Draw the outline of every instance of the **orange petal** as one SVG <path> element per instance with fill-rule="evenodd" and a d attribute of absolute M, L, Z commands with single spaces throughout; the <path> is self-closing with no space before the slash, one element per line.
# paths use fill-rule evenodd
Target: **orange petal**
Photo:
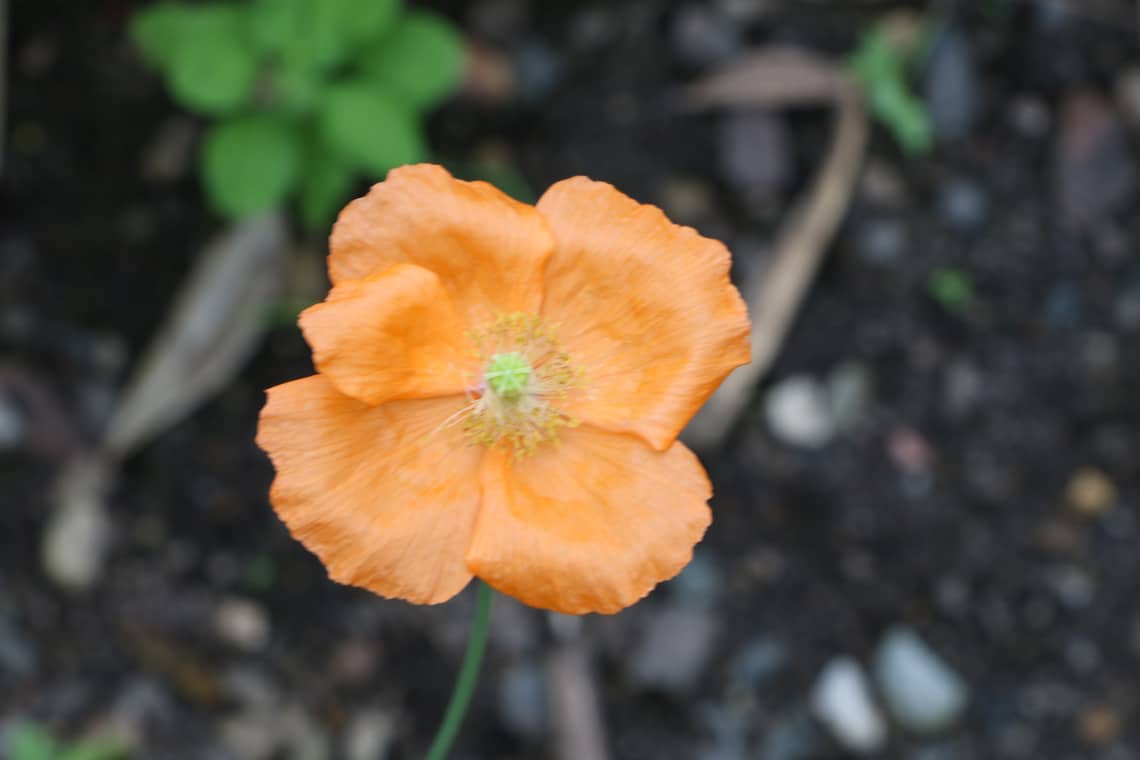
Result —
<path fill-rule="evenodd" d="M 567 411 L 585 421 L 610 430 L 637 433 L 659 450 L 668 448 L 686 423 L 732 369 L 750 361 L 749 325 L 745 305 L 729 278 L 730 255 L 721 243 L 670 222 L 658 208 L 639 204 L 607 184 L 577 177 L 554 184 L 537 204 L 556 236 L 557 248 L 548 265 L 542 315 L 550 322 L 559 325 L 558 336 L 569 356 L 584 373 L 581 390 L 568 399 Z"/>
<path fill-rule="evenodd" d="M 359 280 L 346 280 L 333 287 L 326 301 L 306 309 L 300 316 L 300 327 L 313 350 L 314 364 L 341 392 L 373 405 L 394 399 L 460 394 L 472 369 L 473 349 L 464 337 L 465 327 L 435 273 L 414 265 L 401 264 Z"/>
<path fill-rule="evenodd" d="M 691 559 L 693 546 L 701 539 L 712 517 L 706 503 L 712 490 L 701 464 L 680 442 L 659 453 L 638 438 L 583 427 L 563 432 L 561 446 L 545 446 L 532 456 L 512 459 L 511 454 L 495 448 L 487 451 L 480 476 L 483 498 L 467 560 L 470 571 L 496 589 L 533 606 L 567 613 L 616 612 L 645 596 L 656 584 L 677 574 Z"/>
<path fill-rule="evenodd" d="M 464 403 L 463 397 L 390 402 L 374 408 L 341 394 L 323 376 L 315 375 L 271 388 L 259 422 L 257 444 L 269 454 L 277 473 L 269 498 L 292 534 L 323 561 L 334 581 L 366 588 L 380 595 L 421 603 L 441 603 L 457 594 L 472 577 L 462 558 L 470 540 L 479 497 L 476 479 L 482 450 L 467 446 L 459 429 L 444 424 Z"/>
<path fill-rule="evenodd" d="M 553 238 L 544 220 L 533 207 L 517 202 L 487 183 L 455 180 L 440 166 L 422 164 L 394 169 L 364 197 L 353 201 L 344 209 L 333 229 L 330 242 L 329 273 L 333 283 L 362 278 L 405 261 L 434 271 L 470 326 L 477 327 L 502 313 L 536 311 L 541 300 L 542 270 L 553 249 Z"/>

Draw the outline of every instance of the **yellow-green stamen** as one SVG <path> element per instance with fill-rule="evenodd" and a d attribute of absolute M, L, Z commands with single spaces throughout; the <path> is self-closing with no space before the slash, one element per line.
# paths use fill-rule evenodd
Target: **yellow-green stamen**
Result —
<path fill-rule="evenodd" d="M 540 444 L 556 440 L 559 428 L 576 426 L 578 421 L 562 410 L 560 402 L 578 382 L 579 377 L 552 332 L 537 315 L 514 313 L 501 316 L 470 336 L 476 348 L 482 373 L 472 384 L 473 401 L 463 419 L 462 426 L 472 443 L 484 446 L 503 446 L 518 455 L 533 454 Z"/>

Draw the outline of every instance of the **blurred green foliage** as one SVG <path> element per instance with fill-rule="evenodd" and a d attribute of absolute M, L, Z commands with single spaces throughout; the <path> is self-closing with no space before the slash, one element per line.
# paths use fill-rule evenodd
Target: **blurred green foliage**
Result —
<path fill-rule="evenodd" d="M 942 267 L 931 272 L 927 282 L 928 291 L 933 298 L 949 311 L 959 311 L 969 306 L 973 298 L 973 283 L 969 274 L 959 269 L 951 267 Z"/>
<path fill-rule="evenodd" d="M 147 61 L 161 73 L 173 98 L 187 110 L 216 118 L 202 146 L 200 165 L 203 186 L 215 210 L 235 219 L 273 208 L 292 197 L 304 224 L 314 228 L 328 224 L 361 173 L 377 178 L 395 166 L 424 160 L 428 156 L 422 128 L 422 115 L 454 91 L 462 75 L 464 48 L 460 35 L 447 20 L 423 10 L 405 10 L 396 0 L 236 0 L 232 2 L 162 2 L 139 11 L 132 20 L 130 34 Z"/>
<path fill-rule="evenodd" d="M 851 64 L 864 90 L 872 115 L 888 129 L 904 152 L 911 156 L 929 152 L 933 143 L 932 125 L 924 102 L 912 92 L 909 82 L 909 72 L 914 62 L 914 51 L 903 50 L 895 43 L 884 24 L 879 24 L 867 30 L 860 39 L 859 44 L 851 59 Z"/>
<path fill-rule="evenodd" d="M 57 738 L 36 723 L 24 722 L 14 726 L 7 732 L 7 740 L 2 748 L 5 752 L 0 755 L 11 760 L 122 760 L 128 756 L 118 743 L 104 740 L 94 740 L 71 743 L 67 743 Z"/>

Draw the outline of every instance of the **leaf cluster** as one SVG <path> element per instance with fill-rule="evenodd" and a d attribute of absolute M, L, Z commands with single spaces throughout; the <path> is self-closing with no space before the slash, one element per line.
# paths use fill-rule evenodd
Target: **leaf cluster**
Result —
<path fill-rule="evenodd" d="M 122 748 L 115 742 L 95 740 L 69 743 L 60 740 L 36 723 L 24 722 L 12 727 L 7 733 L 7 740 L 0 749 L 7 752 L 1 756 L 16 760 L 123 760 L 126 756 Z"/>
<path fill-rule="evenodd" d="M 324 225 L 343 201 L 358 175 L 381 176 L 395 166 L 424 160 L 427 152 L 422 127 L 422 115 L 454 91 L 462 73 L 463 47 L 460 35 L 447 20 L 425 11 L 403 9 L 399 0 L 241 0 L 191 3 L 166 0 L 137 12 L 129 30 L 144 59 L 162 75 L 173 98 L 187 110 L 215 118 L 201 147 L 200 168 L 203 185 L 214 208 L 228 217 L 244 217 L 272 208 L 293 196 L 303 221 L 313 227 Z"/>

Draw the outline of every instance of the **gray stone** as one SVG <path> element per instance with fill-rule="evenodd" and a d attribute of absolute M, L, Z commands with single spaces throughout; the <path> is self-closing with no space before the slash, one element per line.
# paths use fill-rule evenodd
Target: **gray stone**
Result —
<path fill-rule="evenodd" d="M 214 627 L 218 636 L 233 646 L 248 652 L 262 651 L 269 642 L 271 631 L 270 619 L 264 608 L 252 600 L 231 596 L 220 603 L 214 613 Z"/>
<path fill-rule="evenodd" d="M 977 183 L 969 179 L 957 178 L 943 183 L 939 188 L 936 201 L 937 210 L 942 221 L 949 227 L 960 232 L 967 233 L 976 231 L 984 225 L 989 216 L 989 198 L 984 189 Z"/>
<path fill-rule="evenodd" d="M 789 654 L 787 646 L 778 640 L 766 637 L 761 637 L 746 644 L 732 659 L 729 665 L 729 675 L 731 683 L 738 688 L 752 690 L 760 689 L 786 668 L 789 662 Z"/>
<path fill-rule="evenodd" d="M 397 738 L 398 724 L 397 716 L 391 712 L 380 708 L 366 708 L 353 714 L 344 733 L 344 760 L 383 760 L 387 757 Z"/>
<path fill-rule="evenodd" d="M 1053 177 L 1058 204 L 1067 221 L 1091 229 L 1108 215 L 1122 209 L 1133 196 L 1139 181 L 1133 153 L 1127 136 L 1108 101 L 1097 92 L 1077 90 L 1067 96 L 1061 104 L 1061 117 L 1054 154 Z"/>
<path fill-rule="evenodd" d="M 874 216 L 863 219 L 857 226 L 854 232 L 854 244 L 857 255 L 866 262 L 878 265 L 886 265 L 896 262 L 902 255 L 909 244 L 909 234 L 903 222 L 898 218 L 891 216 Z"/>
<path fill-rule="evenodd" d="M 962 139 L 970 135 L 978 120 L 981 110 L 981 84 L 972 44 L 968 36 L 953 26 L 944 29 L 935 42 L 930 54 L 924 77 L 924 94 L 935 137 L 942 142 Z"/>
<path fill-rule="evenodd" d="M 545 732 L 547 720 L 546 689 L 546 678 L 542 667 L 535 662 L 524 661 L 508 667 L 501 675 L 498 686 L 498 701 L 499 713 L 505 726 L 514 733 L 532 740 L 540 738 Z"/>
<path fill-rule="evenodd" d="M 827 389 L 832 416 L 836 430 L 845 433 L 857 429 L 865 417 L 872 395 L 872 375 L 866 365 L 856 361 L 849 361 L 841 364 L 830 373 L 827 380 Z"/>
<path fill-rule="evenodd" d="M 788 129 L 782 117 L 768 110 L 753 109 L 728 113 L 720 123 L 718 154 L 721 174 L 728 182 L 740 191 L 759 196 L 777 195 L 785 191 L 793 175 L 793 154 Z"/>
<path fill-rule="evenodd" d="M 766 420 L 773 435 L 781 441 L 794 446 L 813 449 L 822 448 L 832 440 L 836 432 L 836 424 L 832 416 L 830 400 L 825 388 L 814 378 L 804 375 L 795 375 L 785 379 L 770 388 L 764 399 L 764 408 Z"/>
<path fill-rule="evenodd" d="M 883 749 L 887 741 L 887 725 L 873 699 L 867 678 L 861 666 L 853 658 L 842 656 L 830 660 L 821 672 L 812 690 L 811 705 L 813 714 L 825 726 L 844 749 L 859 755 L 868 755 L 876 753 Z"/>
<path fill-rule="evenodd" d="M 720 597 L 720 592 L 724 587 L 724 578 L 715 558 L 710 552 L 698 549 L 694 553 L 693 558 L 677 577 L 670 581 L 668 586 L 673 597 L 680 606 L 707 608 L 714 606 Z"/>
<path fill-rule="evenodd" d="M 743 42 L 739 26 L 730 19 L 704 5 L 688 4 L 679 9 L 674 16 L 671 31 L 671 40 L 674 53 L 682 62 L 695 67 L 705 67 L 724 61 L 741 49 Z"/>
<path fill-rule="evenodd" d="M 678 693 L 686 693 L 696 685 L 714 651 L 714 644 L 718 631 L 717 621 L 708 611 L 697 608 L 670 607 L 656 613 L 648 623 L 645 639 L 632 655 L 630 663 L 633 678 L 640 686 Z"/>
<path fill-rule="evenodd" d="M 14 621 L 0 613 L 0 673 L 19 678 L 29 677 L 35 673 L 37 666 L 37 652 L 33 641 L 23 633 Z"/>
<path fill-rule="evenodd" d="M 0 388 L 0 451 L 13 450 L 21 447 L 25 439 L 26 429 L 26 423 L 23 413 L 12 396 Z"/>
<path fill-rule="evenodd" d="M 932 733 L 942 731 L 953 725 L 963 714 L 968 704 L 968 689 L 963 679 L 955 672 L 912 631 L 902 627 L 895 627 L 888 631 L 880 643 L 874 659 L 874 675 L 891 714 L 904 727 L 917 733 Z"/>

